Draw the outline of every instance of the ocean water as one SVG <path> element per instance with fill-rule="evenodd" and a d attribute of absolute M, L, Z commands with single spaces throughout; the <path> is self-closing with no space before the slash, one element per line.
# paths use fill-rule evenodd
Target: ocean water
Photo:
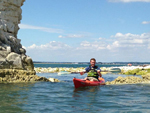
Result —
<path fill-rule="evenodd" d="M 132 113 L 149 113 L 150 111 L 150 84 L 145 84 L 123 85 L 110 85 L 90 87 L 85 88 L 75 89 L 72 80 L 74 77 L 79 78 L 83 78 L 87 76 L 85 75 L 74 74 L 64 75 L 58 76 L 57 73 L 40 73 L 39 76 L 43 76 L 49 78 L 51 77 L 56 78 L 63 81 L 64 82 L 57 83 L 43 82 L 29 83 L 7 84 L 0 84 L 0 113 L 68 113 L 72 112 L 79 113 L 121 113 L 127 112 Z M 103 78 L 107 81 L 113 80 L 119 76 L 125 76 L 127 75 L 109 74 L 105 74 L 107 75 L 103 75 Z"/>

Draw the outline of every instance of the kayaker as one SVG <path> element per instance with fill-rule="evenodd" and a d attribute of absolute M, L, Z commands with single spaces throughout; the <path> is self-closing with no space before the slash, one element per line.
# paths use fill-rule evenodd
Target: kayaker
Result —
<path fill-rule="evenodd" d="M 91 58 L 90 60 L 90 64 L 92 64 L 88 67 L 84 69 L 86 70 L 84 72 L 80 72 L 80 75 L 82 75 L 86 73 L 88 73 L 87 77 L 83 80 L 97 81 L 98 81 L 98 78 L 101 77 L 102 77 L 101 71 L 99 67 L 95 65 L 96 63 L 96 59 L 95 58 Z"/>

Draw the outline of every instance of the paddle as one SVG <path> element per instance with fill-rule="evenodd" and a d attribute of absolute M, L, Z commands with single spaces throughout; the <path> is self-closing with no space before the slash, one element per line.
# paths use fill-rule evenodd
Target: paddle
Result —
<path fill-rule="evenodd" d="M 81 72 L 74 72 L 64 71 L 66 72 L 62 71 L 57 73 L 59 74 L 57 75 L 69 74 L 79 74 Z"/>

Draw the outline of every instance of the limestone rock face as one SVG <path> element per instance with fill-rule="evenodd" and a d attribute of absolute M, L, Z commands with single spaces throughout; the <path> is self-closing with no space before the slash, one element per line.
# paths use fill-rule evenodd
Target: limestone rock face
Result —
<path fill-rule="evenodd" d="M 0 0 L 0 68 L 6 69 L 4 68 L 13 69 L 18 69 L 33 70 L 34 68 L 32 60 L 30 57 L 26 56 L 26 51 L 22 46 L 20 42 L 21 40 L 17 38 L 17 34 L 19 29 L 18 23 L 19 24 L 22 17 L 21 13 L 22 13 L 21 7 L 23 4 L 25 0 Z"/>

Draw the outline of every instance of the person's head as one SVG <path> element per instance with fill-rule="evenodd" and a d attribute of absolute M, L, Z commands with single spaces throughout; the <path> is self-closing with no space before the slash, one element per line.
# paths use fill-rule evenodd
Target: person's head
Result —
<path fill-rule="evenodd" d="M 90 61 L 91 66 L 94 67 L 96 63 L 96 59 L 95 58 L 91 58 Z"/>

